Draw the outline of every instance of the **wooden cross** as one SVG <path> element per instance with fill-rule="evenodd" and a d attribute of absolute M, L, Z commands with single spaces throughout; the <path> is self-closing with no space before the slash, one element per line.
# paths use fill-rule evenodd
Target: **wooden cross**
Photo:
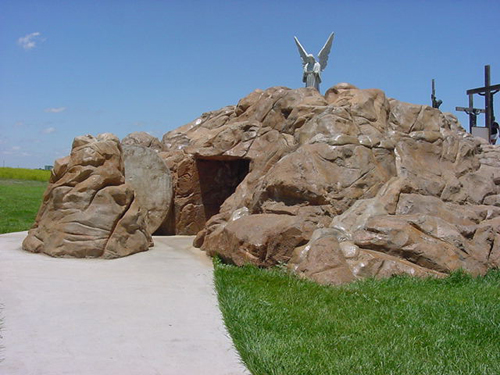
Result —
<path fill-rule="evenodd" d="M 472 133 L 472 128 L 476 126 L 477 122 L 477 115 L 481 113 L 485 113 L 485 110 L 483 109 L 474 108 L 473 103 L 473 94 L 469 94 L 469 107 L 456 107 L 457 112 L 458 111 L 462 111 L 469 115 L 469 132 Z"/>
<path fill-rule="evenodd" d="M 495 85 L 491 85 L 490 72 L 490 66 L 486 64 L 485 69 L 485 85 L 486 86 L 468 90 L 466 92 L 469 97 L 469 103 L 471 103 L 471 95 L 478 94 L 485 97 L 485 112 L 486 116 L 485 121 L 485 127 L 489 128 L 489 132 L 491 135 L 492 125 L 494 121 L 493 100 L 493 95 L 500 91 L 500 84 Z M 472 107 L 472 105 L 469 106 Z"/>

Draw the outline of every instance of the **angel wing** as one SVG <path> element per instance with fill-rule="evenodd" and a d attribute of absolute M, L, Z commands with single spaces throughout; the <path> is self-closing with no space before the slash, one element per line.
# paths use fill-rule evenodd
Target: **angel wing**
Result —
<path fill-rule="evenodd" d="M 296 36 L 294 37 L 296 45 L 297 45 L 299 52 L 300 55 L 303 63 L 303 65 L 307 64 L 307 58 L 308 54 L 300 43 Z"/>
<path fill-rule="evenodd" d="M 331 48 L 334 36 L 334 33 L 331 33 L 325 44 L 321 50 L 318 55 L 320 66 L 321 64 L 321 70 L 324 70 L 326 67 L 328 62 L 328 58 Z"/>

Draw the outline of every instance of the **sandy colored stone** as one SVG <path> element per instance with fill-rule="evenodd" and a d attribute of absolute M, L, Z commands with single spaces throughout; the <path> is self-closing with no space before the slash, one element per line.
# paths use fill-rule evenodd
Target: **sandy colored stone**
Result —
<path fill-rule="evenodd" d="M 222 257 L 238 265 L 251 264 L 262 266 L 268 266 L 288 262 L 295 248 L 307 242 L 306 238 L 312 234 L 303 225 L 302 219 L 293 216 L 270 214 L 244 215 L 226 224 L 223 228 L 218 228 L 219 233 L 210 237 L 204 241 L 202 249 L 207 251 L 209 255 L 218 254 Z"/>
<path fill-rule="evenodd" d="M 442 276 L 456 269 L 464 269 L 473 274 L 482 274 L 500 263 L 500 152 L 498 146 L 491 146 L 467 133 L 453 115 L 425 105 L 410 104 L 389 98 L 379 89 L 360 89 L 348 83 L 341 83 L 329 89 L 324 96 L 312 88 L 291 89 L 280 87 L 254 91 L 234 105 L 203 114 L 192 122 L 164 134 L 160 148 L 152 137 L 142 133 L 129 136 L 124 143 L 144 146 L 161 158 L 170 171 L 173 191 L 172 203 L 157 233 L 196 235 L 194 244 L 211 255 L 219 254 L 227 261 L 240 265 L 249 263 L 265 267 L 286 263 L 300 275 L 325 284 L 337 284 L 367 277 L 386 277 L 399 274 Z M 86 152 L 55 163 L 52 180 L 61 182 L 51 186 L 45 204 L 54 207 L 46 212 L 78 213 L 96 195 L 109 206 L 104 210 L 118 225 L 106 248 L 109 256 L 117 256 L 135 241 L 146 242 L 148 211 L 164 209 L 160 201 L 149 206 L 134 198 L 138 193 L 125 180 L 119 152 L 115 155 L 111 138 L 107 137 L 97 149 L 87 137 L 75 138 L 74 149 L 89 148 Z M 40 249 L 44 243 L 40 237 L 28 236 L 29 247 Z M 105 224 L 93 229 L 97 238 L 105 237 Z M 140 171 L 143 158 L 137 157 Z M 41 220 L 46 210 L 42 210 L 37 223 Z"/>
<path fill-rule="evenodd" d="M 122 139 L 121 144 L 129 146 L 130 145 L 140 146 L 144 147 L 149 148 L 157 152 L 161 152 L 163 149 L 162 143 L 155 137 L 145 132 L 133 132 Z"/>
<path fill-rule="evenodd" d="M 57 160 L 35 222 L 23 244 L 23 249 L 33 252 L 41 252 L 52 256 L 65 257 L 99 257 L 112 258 L 129 255 L 138 252 L 147 250 L 152 243 L 151 234 L 148 230 L 148 210 L 141 207 L 132 186 L 126 182 L 122 151 L 118 138 L 111 134 L 102 134 L 95 137 L 88 135 L 75 138 L 70 156 Z M 157 218 L 161 222 L 164 218 Z"/>
<path fill-rule="evenodd" d="M 212 255 L 220 254 L 227 260 L 237 264 L 252 263 L 263 267 L 292 260 L 290 266 L 302 275 L 323 283 L 337 283 L 364 277 L 387 277 L 394 274 L 431 275 L 439 276 L 461 267 L 475 274 L 483 273 L 498 262 L 498 202 L 500 180 L 498 148 L 486 144 L 466 133 L 454 116 L 424 105 L 410 104 L 387 98 L 380 89 L 361 90 L 345 82 L 330 88 L 323 97 L 316 90 L 278 87 L 253 92 L 237 104 L 204 114 L 193 122 L 166 134 L 163 138 L 164 151 L 162 155 L 174 172 L 174 204 L 177 218 L 173 232 L 192 231 L 197 234 L 195 244 Z M 221 195 L 221 200 L 209 211 L 201 198 L 202 185 L 195 165 L 200 160 L 248 160 L 248 172 L 230 194 L 230 188 Z M 311 239 L 315 231 L 331 233 L 320 238 Z M 244 217 L 234 220 L 234 212 L 245 212 Z M 224 168 L 214 167 L 213 173 Z M 308 253 L 302 258 L 295 255 Z"/>
<path fill-rule="evenodd" d="M 356 280 L 348 264 L 344 253 L 338 241 L 334 231 L 326 229 L 319 229 L 314 232 L 310 241 L 306 246 L 297 247 L 289 264 L 290 269 L 299 275 L 310 279 L 322 284 L 330 284 L 337 285 L 350 282 Z"/>
<path fill-rule="evenodd" d="M 173 190 L 170 172 L 167 166 L 161 157 L 153 149 L 135 145 L 122 145 L 125 176 L 125 182 L 129 184 L 133 189 L 135 194 L 135 203 L 138 208 L 145 211 L 145 230 L 149 233 L 153 234 L 159 227 L 165 219 L 170 208 L 173 195 Z"/>

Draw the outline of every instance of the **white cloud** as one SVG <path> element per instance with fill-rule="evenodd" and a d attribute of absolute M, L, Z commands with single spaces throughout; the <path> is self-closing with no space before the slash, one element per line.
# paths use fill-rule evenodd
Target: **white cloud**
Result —
<path fill-rule="evenodd" d="M 56 128 L 52 127 L 51 127 L 44 129 L 42 132 L 45 134 L 50 134 L 56 131 Z"/>
<path fill-rule="evenodd" d="M 13 146 L 11 149 L 16 151 L 21 149 L 21 147 L 19 146 Z"/>
<path fill-rule="evenodd" d="M 30 50 L 34 48 L 39 41 L 43 41 L 45 40 L 41 38 L 41 33 L 39 32 L 34 32 L 18 39 L 17 42 L 20 46 L 26 50 Z"/>
<path fill-rule="evenodd" d="M 66 107 L 60 107 L 58 108 L 47 108 L 43 111 L 50 113 L 59 113 L 64 111 L 65 109 L 66 111 Z"/>

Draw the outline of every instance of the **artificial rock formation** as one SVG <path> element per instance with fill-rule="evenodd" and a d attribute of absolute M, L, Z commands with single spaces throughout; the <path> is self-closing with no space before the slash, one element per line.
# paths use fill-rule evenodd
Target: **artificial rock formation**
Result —
<path fill-rule="evenodd" d="M 125 145 L 140 146 L 144 147 L 149 148 L 157 152 L 162 151 L 163 148 L 161 142 L 155 137 L 145 132 L 133 132 L 122 139 L 121 144 L 125 146 Z"/>
<path fill-rule="evenodd" d="M 170 173 L 167 166 L 154 149 L 136 145 L 127 145 L 122 143 L 122 151 L 124 166 L 125 181 L 134 189 L 137 207 L 145 212 L 145 230 L 152 235 L 159 227 L 165 219 L 169 209 L 173 194 Z"/>
<path fill-rule="evenodd" d="M 23 248 L 28 251 L 45 253 L 52 256 L 91 257 L 114 258 L 147 250 L 152 243 L 151 235 L 166 217 L 172 195 L 170 174 L 167 167 L 154 151 L 140 146 L 121 146 L 119 139 L 111 134 L 102 134 L 97 137 L 85 136 L 75 138 L 70 156 L 57 160 L 36 221 L 23 243 Z"/>
<path fill-rule="evenodd" d="M 398 274 L 443 276 L 454 270 L 463 269 L 474 274 L 483 274 L 491 267 L 500 267 L 500 150 L 466 133 L 454 116 L 424 105 L 414 105 L 387 98 L 381 90 L 372 89 L 362 90 L 348 84 L 338 84 L 322 95 L 314 88 L 291 89 L 280 87 L 254 91 L 237 104 L 204 114 L 194 121 L 164 135 L 161 142 L 146 133 L 133 133 L 120 143 L 111 135 L 76 138 L 71 156 L 57 162 L 36 223 L 24 243 L 25 249 L 57 255 L 116 257 L 147 249 L 151 233 L 196 235 L 194 244 L 211 255 L 217 254 L 227 261 L 240 265 L 249 264 L 266 267 L 284 263 L 297 274 L 321 283 L 340 284 L 366 277 L 387 277 Z"/>
<path fill-rule="evenodd" d="M 211 255 L 219 254 L 222 258 L 238 265 L 249 263 L 264 267 L 285 263 L 298 274 L 323 283 L 338 284 L 365 277 L 386 277 L 396 274 L 441 276 L 460 268 L 475 274 L 483 274 L 488 268 L 500 266 L 500 151 L 465 132 L 454 116 L 424 105 L 414 105 L 387 98 L 382 91 L 374 89 L 362 90 L 348 84 L 339 84 L 322 95 L 313 88 L 291 89 L 279 87 L 255 91 L 235 105 L 204 114 L 199 119 L 164 135 L 162 155 L 173 174 L 174 196 L 172 210 L 162 227 L 165 234 L 197 234 L 194 244 Z"/>

